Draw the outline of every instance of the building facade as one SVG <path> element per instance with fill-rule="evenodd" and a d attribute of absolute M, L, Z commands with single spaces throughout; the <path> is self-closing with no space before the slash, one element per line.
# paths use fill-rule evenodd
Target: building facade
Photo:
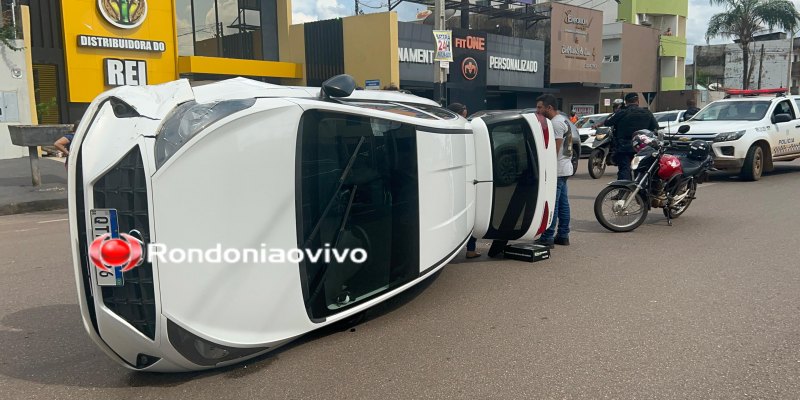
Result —
<path fill-rule="evenodd" d="M 240 0 L 234 3 L 215 0 L 134 0 L 126 3 L 113 0 L 28 0 L 31 12 L 31 41 L 34 89 L 37 104 L 54 104 L 49 113 L 43 116 L 41 123 L 71 123 L 81 117 L 89 103 L 100 93 L 116 86 L 158 84 L 184 77 L 197 81 L 216 80 L 236 76 L 245 76 L 269 82 L 281 83 L 285 80 L 296 82 L 302 79 L 302 67 L 295 63 L 282 61 L 292 56 L 288 42 L 291 16 L 291 0 Z"/>
<path fill-rule="evenodd" d="M 603 46 L 604 54 L 603 58 L 602 81 L 614 84 L 618 89 L 606 89 L 602 91 L 600 112 L 611 112 L 614 100 L 622 99 L 627 92 L 634 92 L 640 94 L 640 103 L 653 109 L 657 105 L 658 79 L 656 72 L 658 61 L 659 32 L 651 27 L 620 22 L 604 25 Z"/>
<path fill-rule="evenodd" d="M 658 66 L 660 79 L 658 91 L 665 91 L 684 90 L 686 85 L 685 66 L 687 44 L 686 35 L 686 27 L 688 12 L 688 0 L 621 0 L 618 9 L 617 20 L 638 25 L 650 26 L 658 31 L 661 35 L 658 47 L 659 62 Z"/>
<path fill-rule="evenodd" d="M 29 15 L 27 7 L 16 7 L 15 1 L 7 0 L 0 0 L 0 28 L 9 34 L 7 41 L 0 42 L 0 159 L 16 158 L 28 155 L 27 147 L 16 146 L 11 143 L 8 126 L 13 125 L 27 125 L 35 122 L 35 116 L 32 111 L 35 107 L 32 96 L 32 78 L 33 72 L 30 68 L 30 45 L 26 38 L 22 21 L 28 19 Z"/>
<path fill-rule="evenodd" d="M 791 87 L 795 92 L 798 85 L 799 71 L 795 68 L 800 40 L 794 40 L 794 46 L 784 33 L 775 33 L 755 37 L 755 41 L 750 46 L 749 89 L 774 88 L 784 88 Z M 694 65 L 687 68 L 688 84 L 711 89 L 723 89 L 727 88 L 736 89 L 742 88 L 745 73 L 743 63 L 743 52 L 741 46 L 735 43 L 694 47 Z"/>

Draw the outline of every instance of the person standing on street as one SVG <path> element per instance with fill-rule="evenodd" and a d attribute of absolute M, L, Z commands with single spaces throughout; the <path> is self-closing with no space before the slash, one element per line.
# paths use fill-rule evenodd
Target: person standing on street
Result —
<path fill-rule="evenodd" d="M 625 96 L 625 106 L 619 111 L 611 116 L 605 121 L 605 125 L 614 128 L 612 143 L 614 150 L 613 158 L 618 168 L 617 180 L 632 180 L 631 162 L 635 154 L 635 152 L 631 143 L 634 132 L 644 129 L 648 129 L 654 132 L 658 129 L 659 125 L 651 111 L 645 108 L 639 107 L 638 95 L 635 93 L 630 93 Z"/>
<path fill-rule="evenodd" d="M 572 111 L 570 115 L 570 116 L 569 120 L 574 124 L 578 122 L 578 116 L 577 116 L 575 111 Z"/>
<path fill-rule="evenodd" d="M 537 98 L 537 113 L 551 120 L 553 128 L 553 136 L 556 142 L 557 164 L 557 188 L 553 222 L 535 243 L 553 248 L 555 244 L 569 246 L 570 208 L 568 198 L 567 179 L 573 175 L 572 156 L 572 137 L 567 118 L 559 112 L 556 98 L 552 95 L 546 94 Z"/>
<path fill-rule="evenodd" d="M 69 154 L 69 149 L 78 127 L 80 120 L 74 121 L 74 123 L 69 133 L 65 134 L 62 138 L 59 139 L 52 145 L 66 157 L 65 164 L 65 168 L 69 167 L 68 166 Z"/>
<path fill-rule="evenodd" d="M 469 259 L 480 257 L 482 255 L 476 251 L 477 238 L 471 236 L 467 243 L 467 247 L 466 258 Z M 468 110 L 466 106 L 460 103 L 451 103 L 447 108 L 451 111 L 465 118 L 468 116 Z"/>
<path fill-rule="evenodd" d="M 683 121 L 685 121 L 691 119 L 696 113 L 700 111 L 700 108 L 697 107 L 697 103 L 695 99 L 691 98 L 686 101 L 687 109 L 683 116 Z"/>

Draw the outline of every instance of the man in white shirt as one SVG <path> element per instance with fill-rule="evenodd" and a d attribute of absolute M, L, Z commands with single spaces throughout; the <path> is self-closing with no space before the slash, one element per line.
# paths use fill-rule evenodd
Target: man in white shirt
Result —
<path fill-rule="evenodd" d="M 537 98 L 537 110 L 539 114 L 551 120 L 553 128 L 553 137 L 555 138 L 557 155 L 557 183 L 556 202 L 554 208 L 554 219 L 550 226 L 535 243 L 545 245 L 553 248 L 555 244 L 569 246 L 569 240 L 570 208 L 568 200 L 567 178 L 573 175 L 572 156 L 572 135 L 566 118 L 559 113 L 557 101 L 553 95 L 546 94 Z"/>

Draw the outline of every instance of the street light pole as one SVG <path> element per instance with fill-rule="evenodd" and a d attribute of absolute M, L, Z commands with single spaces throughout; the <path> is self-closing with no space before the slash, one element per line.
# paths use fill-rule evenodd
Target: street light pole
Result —
<path fill-rule="evenodd" d="M 445 95 L 444 90 L 444 83 L 446 80 L 445 70 L 441 67 L 441 63 L 434 63 L 434 100 L 441 105 L 444 106 Z M 445 23 L 445 4 L 444 0 L 436 0 L 434 10 L 435 30 L 443 30 L 446 28 Z"/>
<path fill-rule="evenodd" d="M 796 32 L 792 29 L 792 33 L 789 41 L 788 64 L 787 89 L 788 87 L 789 94 L 791 94 L 792 86 L 792 69 L 794 53 L 794 45 L 793 45 Z"/>

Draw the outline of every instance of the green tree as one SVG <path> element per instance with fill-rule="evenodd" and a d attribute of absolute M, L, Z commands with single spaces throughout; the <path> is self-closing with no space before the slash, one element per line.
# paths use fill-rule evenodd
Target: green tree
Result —
<path fill-rule="evenodd" d="M 711 17 L 705 36 L 707 42 L 714 37 L 732 37 L 738 40 L 743 53 L 743 89 L 747 89 L 750 81 L 750 45 L 754 40 L 754 36 L 772 30 L 777 27 L 789 32 L 794 32 L 800 22 L 800 14 L 791 0 L 710 0 L 710 4 L 725 6 L 727 10 Z"/>

